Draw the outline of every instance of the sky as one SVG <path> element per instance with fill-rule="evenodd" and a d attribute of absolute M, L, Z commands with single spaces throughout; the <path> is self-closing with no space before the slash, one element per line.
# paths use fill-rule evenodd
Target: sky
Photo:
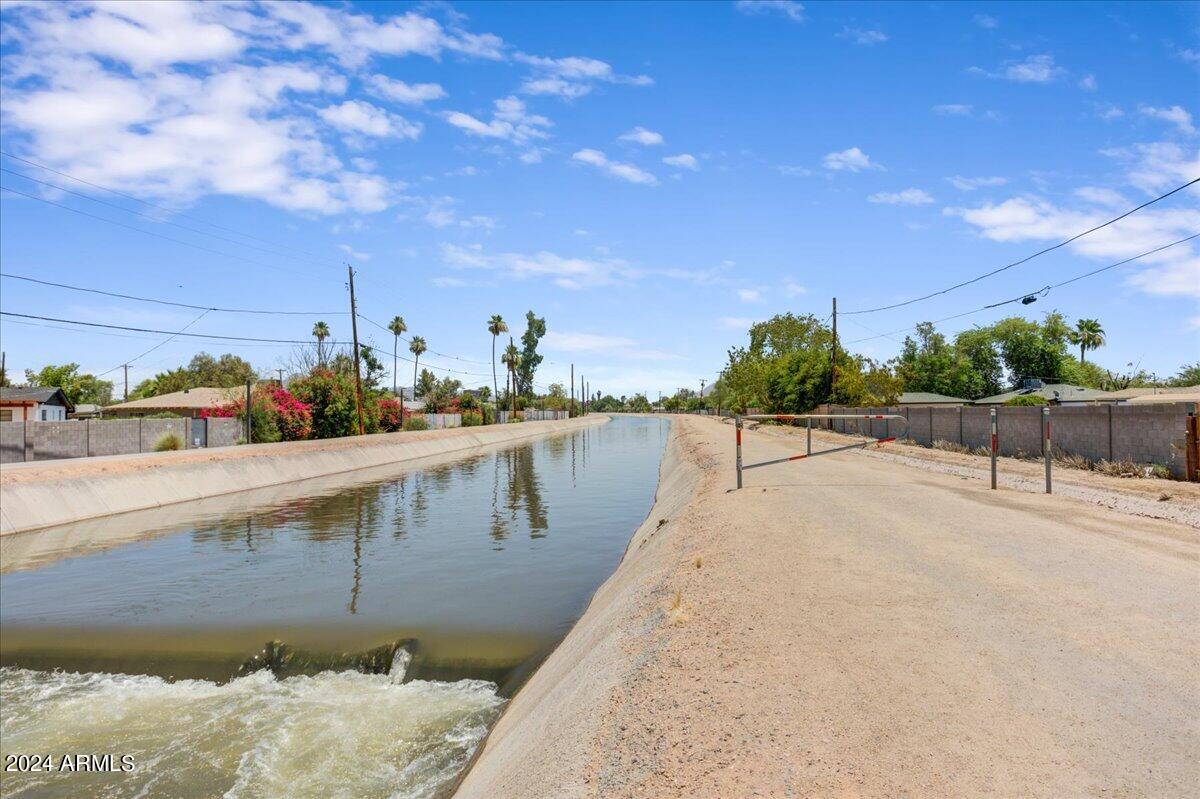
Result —
<path fill-rule="evenodd" d="M 538 385 L 567 381 L 571 365 L 605 393 L 670 392 L 712 381 L 751 323 L 787 311 L 827 317 L 836 296 L 841 340 L 852 350 L 880 360 L 896 355 L 908 327 L 936 319 L 947 335 L 1018 312 L 1037 318 L 1052 310 L 1102 321 L 1108 343 L 1090 357 L 1122 372 L 1131 364 L 1166 377 L 1200 356 L 1200 239 L 1049 291 L 1030 306 L 1014 304 L 960 316 L 1200 233 L 1200 193 L 1195 185 L 1070 245 L 943 295 L 884 311 L 853 314 L 931 294 L 1051 246 L 1200 176 L 1200 5 L 1183 3 L 422 3 L 2 3 L 0 261 L 4 273 L 199 306 L 293 312 L 286 315 L 206 312 L 0 279 L 0 310 L 153 330 L 291 340 L 307 339 L 318 318 L 342 341 L 350 336 L 345 266 L 355 268 L 362 339 L 390 352 L 393 336 L 378 328 L 399 313 L 431 349 L 420 362 L 473 386 L 491 383 L 489 317 L 499 312 L 519 338 L 528 309 L 547 319 Z M 238 353 L 267 374 L 286 363 L 292 345 L 191 339 L 3 317 L 0 333 L 10 372 L 70 361 L 120 384 L 127 361 L 131 383 L 186 362 L 198 351 Z M 411 363 L 400 363 L 399 382 L 411 384 Z"/>

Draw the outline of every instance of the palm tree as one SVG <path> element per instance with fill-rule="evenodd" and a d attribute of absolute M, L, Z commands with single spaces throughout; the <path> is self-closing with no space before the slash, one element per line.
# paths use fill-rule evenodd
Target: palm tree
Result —
<path fill-rule="evenodd" d="M 521 362 L 521 355 L 510 337 L 510 343 L 506 348 L 504 353 L 501 357 L 501 362 L 505 364 L 508 370 L 510 385 L 509 392 L 512 399 L 512 409 L 514 416 L 517 410 L 516 403 L 516 379 L 515 374 Z"/>
<path fill-rule="evenodd" d="M 499 314 L 492 316 L 488 322 L 487 329 L 493 335 L 492 356 L 493 380 L 493 386 L 496 396 L 496 410 L 499 411 L 499 406 L 500 396 L 498 390 L 498 383 L 496 375 L 496 355 L 495 351 L 496 347 L 496 340 L 499 334 L 508 331 L 508 326 Z"/>
<path fill-rule="evenodd" d="M 409 349 L 414 356 L 413 400 L 416 400 L 417 372 L 420 355 L 426 351 L 426 343 L 423 337 L 417 336 L 411 337 Z"/>
<path fill-rule="evenodd" d="M 330 329 L 324 321 L 319 321 L 315 323 L 312 334 L 317 340 L 317 346 L 318 366 L 324 366 L 324 358 L 323 341 L 330 336 Z"/>
<path fill-rule="evenodd" d="M 1075 330 L 1070 332 L 1069 337 L 1071 342 L 1080 346 L 1080 356 L 1081 364 L 1085 362 L 1085 354 L 1088 349 L 1094 350 L 1106 343 L 1105 332 L 1098 320 L 1092 319 L 1081 319 L 1077 321 Z"/>
<path fill-rule="evenodd" d="M 393 394 L 398 396 L 397 387 L 397 366 L 398 358 L 397 354 L 398 342 L 398 338 L 407 331 L 407 327 L 403 317 L 396 315 L 387 326 L 394 336 L 393 355 Z"/>

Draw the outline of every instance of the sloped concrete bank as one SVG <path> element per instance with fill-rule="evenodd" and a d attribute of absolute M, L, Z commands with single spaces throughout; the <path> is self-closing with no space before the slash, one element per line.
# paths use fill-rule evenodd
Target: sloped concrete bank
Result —
<path fill-rule="evenodd" d="M 285 484 L 369 468 L 406 462 L 570 431 L 609 421 L 609 416 L 595 415 L 577 419 L 399 433 L 325 440 L 263 444 L 207 450 L 139 454 L 5 465 L 0 471 L 0 536 Z"/>

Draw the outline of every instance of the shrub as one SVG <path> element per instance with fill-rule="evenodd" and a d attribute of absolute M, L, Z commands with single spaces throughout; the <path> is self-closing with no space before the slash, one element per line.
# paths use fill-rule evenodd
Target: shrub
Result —
<path fill-rule="evenodd" d="M 507 423 L 519 423 L 524 421 L 520 415 L 513 414 L 508 418 Z"/>
<path fill-rule="evenodd" d="M 1021 407 L 1028 406 L 1043 406 L 1047 404 L 1047 400 L 1040 396 L 1031 394 L 1029 395 L 1020 395 L 1009 400 L 1004 403 L 1007 406 L 1017 406 Z"/>
<path fill-rule="evenodd" d="M 428 424 L 426 420 L 423 416 L 412 415 L 405 419 L 403 423 L 403 430 L 408 431 L 423 431 L 428 429 Z"/>
<path fill-rule="evenodd" d="M 407 414 L 401 402 L 393 397 L 383 397 L 377 402 L 377 407 L 380 430 L 387 432 L 396 432 L 402 430 Z"/>
<path fill-rule="evenodd" d="M 461 423 L 463 427 L 479 426 L 483 424 L 484 422 L 482 415 L 476 412 L 467 412 L 462 414 L 462 421 Z"/>
<path fill-rule="evenodd" d="M 292 392 L 298 400 L 309 406 L 312 420 L 312 438 L 330 438 L 354 435 L 358 433 L 354 380 L 352 376 L 325 369 L 316 369 L 311 375 L 293 380 L 290 384 Z M 368 398 L 364 406 L 364 432 L 377 432 L 379 428 L 378 406 Z"/>
<path fill-rule="evenodd" d="M 313 419 L 310 405 L 301 401 L 285 389 L 260 387 L 254 390 L 251 399 L 251 417 L 252 439 L 254 443 L 267 443 L 282 440 L 304 440 L 312 435 Z M 216 417 L 245 419 L 244 398 L 240 397 L 232 402 L 204 410 L 201 414 L 202 418 Z"/>
<path fill-rule="evenodd" d="M 169 433 L 160 437 L 154 444 L 153 451 L 158 452 L 182 450 L 184 446 L 183 442 L 179 435 L 173 433 Z"/>

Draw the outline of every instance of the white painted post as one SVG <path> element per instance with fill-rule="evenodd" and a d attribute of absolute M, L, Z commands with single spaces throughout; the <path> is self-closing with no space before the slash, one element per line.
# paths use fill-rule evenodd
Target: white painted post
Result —
<path fill-rule="evenodd" d="M 994 408 L 990 409 L 991 455 L 991 489 L 995 490 L 997 487 L 997 466 L 998 444 L 997 410 Z"/>
<path fill-rule="evenodd" d="M 811 455 L 812 435 L 812 420 L 809 416 L 806 420 L 806 436 L 807 440 L 806 447 L 806 454 Z"/>
<path fill-rule="evenodd" d="M 1045 494 L 1052 494 L 1052 478 L 1051 474 L 1052 466 L 1052 452 L 1050 410 L 1048 406 L 1043 408 L 1043 443 L 1045 466 Z"/>

